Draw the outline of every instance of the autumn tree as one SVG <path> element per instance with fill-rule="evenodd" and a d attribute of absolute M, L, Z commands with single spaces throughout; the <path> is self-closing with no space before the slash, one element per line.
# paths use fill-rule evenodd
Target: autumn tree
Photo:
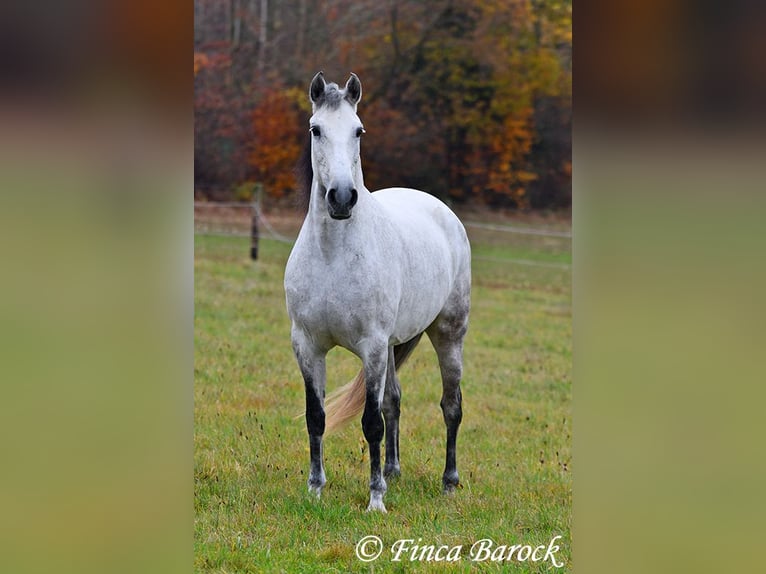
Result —
<path fill-rule="evenodd" d="M 301 114 L 295 99 L 304 97 L 302 92 L 271 89 L 263 94 L 261 100 L 252 112 L 252 131 L 251 150 L 248 156 L 252 179 L 264 186 L 266 192 L 274 197 L 281 197 L 295 188 L 294 167 L 301 151 L 301 136 L 307 131 L 300 129 L 299 123 Z"/>
<path fill-rule="evenodd" d="M 571 203 L 571 0 L 434 0 L 428 3 L 404 0 L 195 0 L 195 187 L 233 190 L 244 180 L 261 180 L 272 195 L 282 194 L 291 187 L 291 159 L 303 142 L 307 81 L 320 69 L 327 77 L 342 83 L 351 70 L 361 76 L 365 88 L 361 114 L 369 135 L 362 142 L 365 179 L 371 189 L 394 185 L 415 186 L 446 199 L 520 208 L 563 207 Z"/>

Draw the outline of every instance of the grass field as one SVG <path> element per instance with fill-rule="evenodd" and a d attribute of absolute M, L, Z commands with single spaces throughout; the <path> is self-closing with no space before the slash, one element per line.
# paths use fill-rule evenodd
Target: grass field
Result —
<path fill-rule="evenodd" d="M 195 239 L 195 571 L 204 572 L 378 572 L 502 570 L 516 572 L 565 572 L 571 570 L 571 289 L 569 240 L 513 235 L 469 228 L 474 252 L 472 314 L 465 347 L 464 416 L 458 440 L 458 465 L 462 486 L 453 497 L 441 495 L 445 431 L 439 407 L 440 381 L 434 352 L 425 337 L 400 374 L 403 395 L 400 438 L 402 477 L 388 481 L 387 514 L 367 513 L 369 462 L 360 423 L 325 439 L 326 484 L 319 502 L 307 494 L 308 444 L 304 420 L 293 418 L 304 408 L 303 386 L 291 349 L 281 278 L 291 246 L 263 239 L 258 262 L 248 260 L 248 239 L 197 235 Z M 559 569 L 546 562 L 471 563 L 468 552 L 474 542 L 488 537 L 497 545 L 546 545 L 559 534 L 557 560 L 566 564 Z M 457 563 L 409 562 L 409 553 L 403 553 L 401 562 L 392 561 L 391 545 L 402 538 L 424 545 L 464 545 Z M 328 392 L 351 378 L 360 366 L 357 358 L 338 348 L 328 356 Z M 385 550 L 375 562 L 365 563 L 356 558 L 355 546 L 362 537 L 375 534 L 383 541 Z M 508 259 L 542 262 L 551 266 L 512 264 Z"/>

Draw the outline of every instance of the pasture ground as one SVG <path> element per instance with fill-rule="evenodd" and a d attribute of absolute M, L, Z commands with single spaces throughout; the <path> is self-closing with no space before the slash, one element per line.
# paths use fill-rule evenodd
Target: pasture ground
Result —
<path fill-rule="evenodd" d="M 439 406 L 440 382 L 435 354 L 425 337 L 400 374 L 403 395 L 400 442 L 402 477 L 390 481 L 385 501 L 389 514 L 367 513 L 369 459 L 360 424 L 353 424 L 325 440 L 325 462 L 328 481 L 319 502 L 307 494 L 308 448 L 304 419 L 295 417 L 304 407 L 303 384 L 291 351 L 282 282 L 290 245 L 262 238 L 258 262 L 248 260 L 248 238 L 201 235 L 195 236 L 195 389 L 194 394 L 195 568 L 196 572 L 382 572 L 499 570 L 517 572 L 567 572 L 571 570 L 571 304 L 570 243 L 568 239 L 511 234 L 469 227 L 474 254 L 472 312 L 465 348 L 464 416 L 458 439 L 458 465 L 462 486 L 454 496 L 441 495 L 445 430 Z M 563 568 L 554 568 L 549 562 L 471 563 L 467 553 L 473 543 L 486 537 L 499 544 L 546 545 L 557 534 Z M 396 540 L 409 538 L 424 545 L 463 545 L 462 560 L 453 564 L 426 562 L 392 562 L 389 548 Z M 348 352 L 338 348 L 328 355 L 328 392 L 354 377 L 360 362 Z M 371 533 L 381 538 L 386 549 L 376 561 L 364 564 L 355 555 L 356 542 Z M 535 261 L 549 266 L 522 265 L 508 260 Z"/>

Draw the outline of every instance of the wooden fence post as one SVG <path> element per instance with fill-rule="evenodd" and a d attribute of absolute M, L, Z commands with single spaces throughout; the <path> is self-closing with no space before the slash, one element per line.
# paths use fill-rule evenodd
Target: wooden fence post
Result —
<path fill-rule="evenodd" d="M 259 182 L 253 185 L 253 193 L 251 213 L 251 237 L 250 258 L 257 261 L 258 255 L 259 232 L 258 227 L 258 219 L 260 211 L 260 204 L 262 192 L 262 186 Z"/>

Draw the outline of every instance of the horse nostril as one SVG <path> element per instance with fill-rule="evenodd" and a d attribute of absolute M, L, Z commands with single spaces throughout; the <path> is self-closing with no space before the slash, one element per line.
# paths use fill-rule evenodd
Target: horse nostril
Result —
<path fill-rule="evenodd" d="M 351 195 L 350 206 L 353 207 L 356 203 L 358 199 L 358 193 L 356 189 L 352 189 L 351 191 Z"/>
<path fill-rule="evenodd" d="M 330 188 L 328 192 L 328 197 L 327 195 L 329 202 L 330 202 L 334 204 L 336 203 L 336 191 L 338 191 L 334 188 Z"/>

